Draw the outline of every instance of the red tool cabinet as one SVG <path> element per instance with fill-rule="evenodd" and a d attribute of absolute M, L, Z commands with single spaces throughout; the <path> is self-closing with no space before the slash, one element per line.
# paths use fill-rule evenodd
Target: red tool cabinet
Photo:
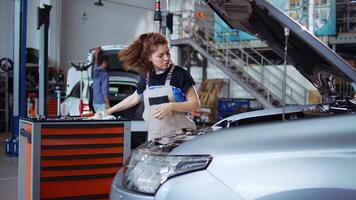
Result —
<path fill-rule="evenodd" d="M 124 160 L 128 157 L 131 148 L 130 127 L 130 121 L 118 120 L 99 121 L 87 120 L 35 120 L 24 119 L 20 120 L 19 163 L 19 199 L 33 200 L 42 199 L 108 199 L 112 180 L 117 172 L 123 165 Z"/>

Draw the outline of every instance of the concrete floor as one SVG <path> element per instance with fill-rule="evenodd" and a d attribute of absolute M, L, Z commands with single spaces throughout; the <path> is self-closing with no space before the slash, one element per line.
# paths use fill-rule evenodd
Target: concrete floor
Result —
<path fill-rule="evenodd" d="M 0 133 L 0 199 L 3 200 L 17 200 L 18 196 L 17 192 L 18 184 L 18 157 L 10 157 L 6 156 L 5 151 L 4 142 L 6 138 L 10 138 L 11 135 L 9 134 L 4 133 Z"/>

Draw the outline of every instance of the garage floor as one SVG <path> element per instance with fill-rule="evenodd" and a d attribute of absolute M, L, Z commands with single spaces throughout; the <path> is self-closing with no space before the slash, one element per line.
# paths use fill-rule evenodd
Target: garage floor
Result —
<path fill-rule="evenodd" d="M 5 149 L 4 144 L 5 138 L 10 138 L 11 134 L 0 133 L 0 194 L 1 200 L 17 200 L 18 196 L 17 194 L 18 182 L 18 157 L 7 157 L 5 153 Z"/>

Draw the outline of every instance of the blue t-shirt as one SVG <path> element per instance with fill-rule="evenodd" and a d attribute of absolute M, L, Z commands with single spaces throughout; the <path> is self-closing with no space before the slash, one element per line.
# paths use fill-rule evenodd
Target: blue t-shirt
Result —
<path fill-rule="evenodd" d="M 195 83 L 193 79 L 189 73 L 184 69 L 182 67 L 176 66 L 175 67 L 172 73 L 172 76 L 170 84 L 173 86 L 173 93 L 177 102 L 182 102 L 186 101 L 186 99 L 185 95 L 187 91 L 191 86 L 195 85 Z M 164 86 L 170 68 L 163 73 L 161 74 L 150 73 L 149 84 L 149 88 L 152 89 L 156 87 L 160 87 Z M 138 93 L 142 98 L 143 92 L 146 88 L 146 77 L 145 77 L 141 75 L 139 83 L 137 85 L 137 91 Z"/>
<path fill-rule="evenodd" d="M 97 64 L 94 64 L 93 72 L 92 76 L 93 84 L 93 104 L 101 104 L 105 103 L 105 97 L 109 95 L 109 76 L 107 70 L 101 67 Z"/>

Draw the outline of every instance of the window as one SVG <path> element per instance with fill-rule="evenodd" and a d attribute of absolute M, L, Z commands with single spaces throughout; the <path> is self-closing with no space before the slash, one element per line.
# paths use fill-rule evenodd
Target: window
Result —
<path fill-rule="evenodd" d="M 110 96 L 119 97 L 124 97 L 124 98 L 132 94 L 136 89 L 136 87 L 132 85 L 124 84 L 110 84 L 109 90 L 109 94 Z"/>
<path fill-rule="evenodd" d="M 69 97 L 73 97 L 80 98 L 80 80 L 73 88 L 71 91 L 71 93 L 67 96 Z"/>

